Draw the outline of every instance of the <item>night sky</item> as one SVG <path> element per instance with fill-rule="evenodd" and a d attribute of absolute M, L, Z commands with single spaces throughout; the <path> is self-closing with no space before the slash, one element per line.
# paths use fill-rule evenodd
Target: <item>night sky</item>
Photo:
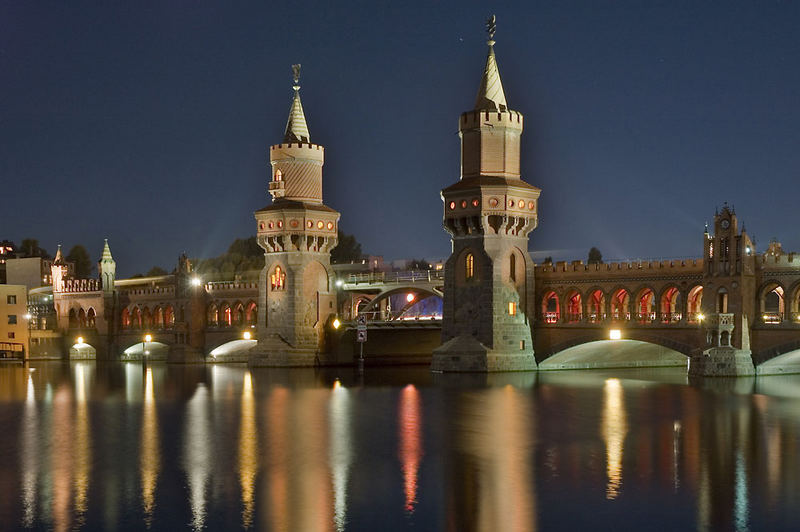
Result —
<path fill-rule="evenodd" d="M 84 244 L 97 259 L 107 237 L 123 277 L 157 265 L 171 269 L 180 253 L 210 258 L 224 252 L 231 240 L 255 234 L 254 211 L 268 204 L 268 146 L 281 141 L 291 101 L 291 63 L 302 63 L 301 93 L 312 140 L 325 146 L 324 202 L 342 213 L 341 229 L 357 236 L 365 252 L 391 258 L 445 258 L 449 253 L 449 238 L 441 227 L 442 207 L 439 191 L 459 179 L 458 116 L 473 106 L 486 55 L 484 20 L 493 12 L 497 14 L 496 54 L 510 108 L 524 113 L 523 179 L 541 188 L 539 228 L 531 234 L 530 248 L 536 258 L 585 259 L 589 247 L 598 246 L 606 259 L 700 256 L 704 221 L 711 221 L 716 206 L 731 202 L 761 251 L 776 236 L 788 250 L 800 250 L 795 217 L 800 184 L 800 2 L 598 2 L 580 2 L 430 2 L 144 2 L 140 3 L 0 2 L 0 174 L 3 202 L 0 240 L 34 237 L 52 254 L 58 245 Z"/>

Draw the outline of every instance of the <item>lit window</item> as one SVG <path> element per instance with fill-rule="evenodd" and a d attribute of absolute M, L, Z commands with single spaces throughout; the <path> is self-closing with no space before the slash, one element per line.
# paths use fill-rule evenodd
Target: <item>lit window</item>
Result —
<path fill-rule="evenodd" d="M 510 316 L 515 316 L 517 312 L 517 303 L 515 302 L 509 302 L 508 305 L 508 312 Z"/>
<path fill-rule="evenodd" d="M 309 220 L 307 222 L 307 226 L 308 228 L 312 228 L 313 226 L 313 221 Z"/>
<path fill-rule="evenodd" d="M 282 270 L 280 266 L 276 266 L 274 271 L 270 277 L 270 281 L 272 290 L 283 290 L 285 287 L 285 274 Z"/>
<path fill-rule="evenodd" d="M 467 202 L 466 200 L 462 200 L 461 203 L 461 208 L 466 208 L 467 206 Z"/>
<path fill-rule="evenodd" d="M 710 244 L 709 242 L 709 258 L 713 258 L 714 254 L 714 246 L 712 241 Z"/>
<path fill-rule="evenodd" d="M 472 200 L 472 206 L 474 207 L 478 207 L 479 205 L 479 200 L 476 198 Z"/>
<path fill-rule="evenodd" d="M 533 210 L 535 206 L 535 203 L 532 201 L 530 201 L 528 205 L 529 210 Z"/>
<path fill-rule="evenodd" d="M 525 201 L 523 200 L 519 200 L 518 206 L 521 210 L 522 209 L 525 207 Z"/>
<path fill-rule="evenodd" d="M 317 224 L 317 228 L 319 229 L 323 229 L 324 225 L 324 223 L 323 221 L 319 221 Z"/>
<path fill-rule="evenodd" d="M 469 279 L 473 278 L 474 272 L 474 257 L 472 253 L 468 253 L 465 258 L 465 279 Z"/>
<path fill-rule="evenodd" d="M 328 230 L 332 230 L 334 226 L 333 222 L 328 222 L 327 227 Z"/>
<path fill-rule="evenodd" d="M 274 177 L 274 181 L 278 182 L 282 181 L 282 173 L 280 169 L 277 169 L 275 172 Z"/>
<path fill-rule="evenodd" d="M 452 200 L 449 204 L 449 206 L 450 210 L 454 210 L 456 206 L 456 203 L 453 201 Z"/>
<path fill-rule="evenodd" d="M 516 202 L 512 199 L 509 199 L 508 204 L 509 207 L 514 207 L 515 203 Z"/>
<path fill-rule="evenodd" d="M 280 228 L 284 227 L 283 226 L 283 221 L 279 220 L 277 223 L 277 227 Z"/>
<path fill-rule="evenodd" d="M 497 198 L 491 198 L 489 201 L 490 206 L 493 207 L 497 207 L 499 202 Z"/>

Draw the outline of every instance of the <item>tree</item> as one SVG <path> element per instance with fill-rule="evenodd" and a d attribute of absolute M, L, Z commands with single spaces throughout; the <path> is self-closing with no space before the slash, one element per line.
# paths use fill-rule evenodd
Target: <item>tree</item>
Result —
<path fill-rule="evenodd" d="M 603 264 L 602 258 L 602 254 L 598 248 L 593 247 L 589 250 L 588 257 L 588 264 Z"/>
<path fill-rule="evenodd" d="M 155 266 L 149 270 L 146 274 L 147 277 L 161 276 L 169 274 L 168 273 L 168 272 L 162 268 L 158 266 Z"/>
<path fill-rule="evenodd" d="M 27 238 L 22 240 L 22 242 L 18 251 L 22 254 L 28 257 L 34 257 L 51 258 L 47 251 L 40 247 L 38 239 Z"/>
<path fill-rule="evenodd" d="M 348 263 L 361 260 L 362 256 L 361 246 L 353 235 L 349 235 L 338 230 L 338 244 L 331 252 L 331 262 L 340 264 L 344 263 Z"/>
<path fill-rule="evenodd" d="M 88 278 L 92 272 L 93 264 L 85 247 L 81 245 L 75 245 L 70 250 L 66 258 L 66 260 L 75 264 L 75 274 L 77 278 Z"/>

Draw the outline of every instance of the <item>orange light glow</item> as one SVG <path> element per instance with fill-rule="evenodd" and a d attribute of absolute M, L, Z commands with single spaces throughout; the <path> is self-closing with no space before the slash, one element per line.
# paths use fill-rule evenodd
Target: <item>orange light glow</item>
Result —
<path fill-rule="evenodd" d="M 401 392 L 399 411 L 399 433 L 400 447 L 399 451 L 404 481 L 405 503 L 405 510 L 410 513 L 414 511 L 416 502 L 418 469 L 423 455 L 422 446 L 422 422 L 420 398 L 418 390 L 412 385 L 407 385 Z"/>

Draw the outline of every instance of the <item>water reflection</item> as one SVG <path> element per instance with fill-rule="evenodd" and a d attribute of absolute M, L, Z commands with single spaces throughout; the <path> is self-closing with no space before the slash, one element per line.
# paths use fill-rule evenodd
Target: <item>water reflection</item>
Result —
<path fill-rule="evenodd" d="M 329 424 L 330 434 L 329 459 L 333 484 L 334 506 L 334 524 L 337 531 L 345 531 L 347 504 L 347 493 L 350 469 L 352 459 L 354 442 L 351 436 L 351 428 L 352 408 L 350 391 L 341 385 L 337 379 L 334 385 L 329 404 Z"/>
<path fill-rule="evenodd" d="M 618 497 L 622 483 L 622 475 L 624 444 L 625 437 L 627 433 L 627 419 L 624 402 L 623 389 L 619 380 L 614 378 L 610 378 L 605 381 L 604 387 L 601 432 L 606 448 L 607 479 L 606 498 L 612 500 Z"/>
<path fill-rule="evenodd" d="M 200 530 L 205 526 L 206 514 L 206 492 L 208 479 L 210 474 L 211 446 L 211 433 L 208 416 L 211 405 L 207 388 L 202 383 L 197 386 L 194 394 L 187 404 L 186 409 L 186 420 L 183 439 L 183 462 L 189 490 L 189 503 L 192 515 L 191 522 L 193 529 Z"/>
<path fill-rule="evenodd" d="M 33 526 L 36 511 L 37 491 L 37 479 L 39 472 L 39 452 L 38 443 L 39 421 L 35 396 L 35 389 L 32 376 L 29 374 L 27 378 L 27 387 L 24 405 L 21 432 L 20 430 L 21 477 L 23 516 L 22 523 L 24 527 L 29 528 Z"/>
<path fill-rule="evenodd" d="M 536 509 L 533 466 L 531 462 L 533 442 L 532 437 L 535 430 L 533 408 L 529 398 L 508 385 L 501 389 L 492 389 L 479 393 L 464 393 L 459 399 L 457 422 L 454 428 L 454 447 L 458 450 L 448 476 L 452 476 L 453 482 L 448 491 L 447 528 L 451 530 L 508 531 L 520 532 L 536 530 Z"/>
<path fill-rule="evenodd" d="M 255 402 L 253 394 L 252 380 L 250 372 L 246 371 L 243 378 L 243 382 L 241 402 L 241 418 L 239 436 L 238 466 L 242 503 L 242 525 L 246 530 L 252 526 L 253 518 L 256 475 L 258 471 L 258 437 L 256 423 Z"/>
<path fill-rule="evenodd" d="M 421 404 L 418 391 L 414 386 L 409 384 L 401 392 L 399 408 L 399 435 L 400 458 L 402 465 L 405 499 L 405 510 L 410 513 L 414 511 L 414 507 L 417 501 L 417 476 L 422 454 Z"/>
<path fill-rule="evenodd" d="M 732 383 L 695 381 L 691 387 L 670 375 L 602 373 L 541 375 L 524 390 L 488 379 L 436 382 L 428 375 L 385 378 L 377 374 L 362 381 L 352 375 L 331 371 L 248 370 L 242 366 L 196 367 L 82 364 L 39 364 L 36 369 L 0 367 L 0 486 L 7 495 L 0 503 L 0 528 L 155 530 L 183 529 L 188 522 L 195 529 L 333 530 L 417 529 L 428 530 L 514 530 L 603 528 L 612 522 L 628 529 L 643 529 L 657 522 L 663 529 L 733 530 L 792 530 L 800 519 L 800 376 Z"/>
<path fill-rule="evenodd" d="M 142 502 L 145 524 L 149 529 L 152 522 L 156 499 L 156 493 L 160 464 L 159 431 L 157 412 L 154 394 L 152 368 L 148 366 L 145 370 L 144 400 L 143 405 L 140 451 L 140 467 Z"/>

